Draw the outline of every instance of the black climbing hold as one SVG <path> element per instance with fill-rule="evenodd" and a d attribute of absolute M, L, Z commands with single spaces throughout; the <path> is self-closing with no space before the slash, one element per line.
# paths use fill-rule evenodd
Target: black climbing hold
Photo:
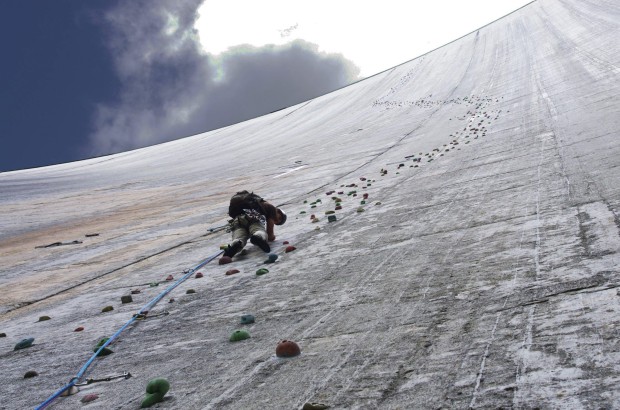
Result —
<path fill-rule="evenodd" d="M 131 296 L 129 295 L 124 295 L 126 296 L 121 296 L 121 302 L 124 304 L 133 302 L 133 300 Z"/>
<path fill-rule="evenodd" d="M 273 263 L 278 259 L 278 255 L 276 254 L 270 253 L 272 254 L 268 254 L 267 260 L 265 260 L 265 263 Z"/>
<path fill-rule="evenodd" d="M 6 337 L 6 333 L 0 333 L 0 337 Z"/>
<path fill-rule="evenodd" d="M 32 371 L 28 371 L 24 374 L 24 378 L 32 378 L 38 376 L 38 373 L 36 371 L 30 370 Z"/>
<path fill-rule="evenodd" d="M 336 215 L 329 215 L 328 218 L 328 222 L 335 222 L 337 219 Z"/>
<path fill-rule="evenodd" d="M 188 289 L 186 292 L 186 294 L 194 294 L 197 292 L 193 289 Z"/>
<path fill-rule="evenodd" d="M 49 320 L 52 319 L 48 316 L 41 316 L 38 321 L 40 322 Z"/>

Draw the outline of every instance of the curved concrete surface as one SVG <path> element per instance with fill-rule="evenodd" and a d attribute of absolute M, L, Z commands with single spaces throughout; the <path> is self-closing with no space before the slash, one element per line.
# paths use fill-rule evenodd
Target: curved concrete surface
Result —
<path fill-rule="evenodd" d="M 237 190 L 249 189 L 282 206 L 290 214 L 272 247 L 281 256 L 266 275 L 255 276 L 265 256 L 252 245 L 229 266 L 207 265 L 202 279 L 188 279 L 152 310 L 171 313 L 135 323 L 111 348 L 116 353 L 97 360 L 86 377 L 100 378 L 128 370 L 134 377 L 84 386 L 77 395 L 55 400 L 53 409 L 81 408 L 80 398 L 94 392 L 100 395 L 88 408 L 139 408 L 148 379 L 165 376 L 172 388 L 158 408 L 253 408 L 292 409 L 313 401 L 339 408 L 548 408 L 595 409 L 620 407 L 619 285 L 620 175 L 619 35 L 620 7 L 616 1 L 539 0 L 500 20 L 428 54 L 333 93 L 269 115 L 212 132 L 132 152 L 50 167 L 0 174 L 0 317 L 1 408 L 33 408 L 70 380 L 89 357 L 96 342 L 113 333 L 165 286 L 148 287 L 170 274 L 176 278 L 230 240 L 227 232 L 207 230 L 225 224 L 228 197 Z M 281 338 L 298 342 L 303 354 L 293 359 L 277 359 L 274 349 Z M 333 195 L 343 198 L 336 222 L 328 224 L 325 212 L 334 208 Z M 241 327 L 249 331 L 252 338 L 236 343 L 228 342 L 230 334 Z M 33 347 L 13 352 L 13 345 L 26 337 L 36 338 Z M 119 301 L 133 289 L 141 290 L 128 305 Z M 254 314 L 255 324 L 239 325 L 242 314 Z M 284 253 L 284 240 L 298 247 L 294 253 Z M 27 370 L 36 370 L 40 376 L 24 379 Z M 232 267 L 241 270 L 234 276 L 223 274 Z M 105 305 L 115 306 L 112 312 L 100 313 Z M 321 220 L 312 224 L 310 213 Z M 52 320 L 37 322 L 45 314 Z"/>

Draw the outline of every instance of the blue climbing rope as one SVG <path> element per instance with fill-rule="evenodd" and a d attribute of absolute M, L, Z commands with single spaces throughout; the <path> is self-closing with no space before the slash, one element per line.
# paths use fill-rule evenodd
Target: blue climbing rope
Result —
<path fill-rule="evenodd" d="M 131 324 L 140 317 L 144 317 L 144 313 L 148 311 L 164 297 L 193 274 L 193 273 L 207 264 L 222 254 L 223 251 L 220 251 L 215 254 L 207 258 L 191 269 L 181 278 L 167 288 L 157 296 L 141 308 L 137 314 L 133 315 L 131 319 L 127 322 L 102 345 L 83 366 L 76 375 L 64 386 L 34 409 L 37 410 L 45 408 L 66 391 L 71 389 L 80 379 L 84 374 L 88 368 L 104 348 L 105 348 L 109 345 Z"/>

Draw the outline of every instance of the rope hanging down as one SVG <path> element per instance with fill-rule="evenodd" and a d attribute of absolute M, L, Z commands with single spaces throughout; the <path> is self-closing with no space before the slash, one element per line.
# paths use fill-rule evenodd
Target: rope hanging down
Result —
<path fill-rule="evenodd" d="M 170 292 L 188 278 L 196 271 L 204 266 L 222 254 L 223 251 L 220 251 L 201 262 L 193 268 L 187 271 L 184 276 L 171 285 L 140 309 L 140 311 L 136 314 L 102 345 L 83 366 L 75 376 L 63 387 L 34 409 L 38 410 L 46 408 L 53 401 L 67 391 L 77 384 L 88 368 L 101 352 L 103 350 L 115 340 L 128 326 L 141 317 L 145 317 L 145 312 L 148 312 L 156 304 Z"/>

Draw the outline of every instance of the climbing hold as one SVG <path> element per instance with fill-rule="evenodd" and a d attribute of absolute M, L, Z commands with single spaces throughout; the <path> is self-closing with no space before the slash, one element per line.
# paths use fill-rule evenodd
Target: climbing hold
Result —
<path fill-rule="evenodd" d="M 306 211 L 301 211 L 300 214 L 306 214 Z"/>
<path fill-rule="evenodd" d="M 278 258 L 278 255 L 276 254 L 271 253 L 267 255 L 269 256 L 265 262 L 266 263 L 271 263 L 275 262 Z"/>
<path fill-rule="evenodd" d="M 193 289 L 188 289 L 186 292 L 186 294 L 194 294 L 197 292 Z"/>
<path fill-rule="evenodd" d="M 289 241 L 285 241 L 281 244 L 286 245 L 290 244 L 289 243 Z"/>
<path fill-rule="evenodd" d="M 77 394 L 79 392 L 79 388 L 76 386 L 71 386 L 69 389 L 64 391 L 60 396 L 62 397 L 66 397 Z"/>
<path fill-rule="evenodd" d="M 317 231 L 321 230 L 320 229 L 319 225 L 318 227 L 317 225 L 314 230 Z"/>
<path fill-rule="evenodd" d="M 165 280 L 167 281 L 171 281 L 174 280 L 173 275 L 172 276 L 171 274 L 167 276 Z"/>
<path fill-rule="evenodd" d="M 226 250 L 228 248 L 228 244 L 221 244 L 219 247 L 220 250 Z"/>
<path fill-rule="evenodd" d="M 195 276 L 196 279 L 201 278 L 204 276 L 203 273 L 199 272 L 197 272 Z"/>
<path fill-rule="evenodd" d="M 237 269 L 231 269 L 227 271 L 226 271 L 225 275 L 228 276 L 241 272 Z"/>
<path fill-rule="evenodd" d="M 141 408 L 146 408 L 151 406 L 156 403 L 163 401 L 165 394 L 169 391 L 170 385 L 166 379 L 162 378 L 157 378 L 149 381 L 146 388 L 146 395 L 144 399 L 141 404 Z"/>
<path fill-rule="evenodd" d="M 249 314 L 244 314 L 246 315 L 242 315 L 241 318 L 240 323 L 243 324 L 251 324 L 255 322 L 255 318 L 253 315 Z"/>
<path fill-rule="evenodd" d="M 376 202 L 375 205 L 380 205 L 383 203 L 380 202 Z"/>
<path fill-rule="evenodd" d="M 303 201 L 304 205 L 305 204 L 309 202 L 306 200 Z"/>
<path fill-rule="evenodd" d="M 38 373 L 36 371 L 30 370 L 32 371 L 28 371 L 24 374 L 24 378 L 32 378 L 38 376 Z"/>
<path fill-rule="evenodd" d="M 335 222 L 337 219 L 338 218 L 334 215 L 329 215 L 328 218 L 328 222 Z"/>
<path fill-rule="evenodd" d="M 314 218 L 314 220 L 313 218 L 311 222 L 313 223 L 316 223 L 320 221 L 318 218 Z"/>
<path fill-rule="evenodd" d="M 97 353 L 102 346 L 110 339 L 108 338 L 102 338 L 98 343 L 95 347 L 94 346 L 93 352 Z M 113 353 L 113 351 L 107 347 L 105 347 L 99 352 L 98 356 L 106 356 Z"/>
<path fill-rule="evenodd" d="M 343 195 L 344 193 L 344 191 L 343 191 L 336 192 L 340 195 Z"/>
<path fill-rule="evenodd" d="M 269 270 L 265 268 L 261 268 L 256 271 L 256 275 L 261 276 L 259 275 L 263 275 L 269 272 Z"/>
<path fill-rule="evenodd" d="M 364 193 L 363 196 L 364 199 L 368 199 L 369 194 L 368 193 Z"/>
<path fill-rule="evenodd" d="M 335 207 L 335 210 L 341 210 L 342 208 L 343 207 L 339 205 Z"/>
<path fill-rule="evenodd" d="M 366 178 L 364 177 L 360 177 L 360 179 L 359 177 L 360 181 L 366 181 Z"/>
<path fill-rule="evenodd" d="M 222 256 L 219 260 L 219 264 L 221 265 L 225 264 L 232 263 L 232 258 L 228 256 Z"/>
<path fill-rule="evenodd" d="M 287 246 L 285 249 L 285 253 L 288 253 L 293 251 L 296 250 L 296 247 L 292 246 Z"/>
<path fill-rule="evenodd" d="M 159 282 L 153 282 L 148 285 L 151 287 L 155 287 L 159 286 Z"/>
<path fill-rule="evenodd" d="M 363 207 L 359 207 L 357 210 L 358 213 L 364 212 L 364 208 Z"/>
<path fill-rule="evenodd" d="M 315 214 L 312 214 L 310 217 L 310 219 L 315 219 L 316 218 Z"/>
<path fill-rule="evenodd" d="M 367 203 L 365 202 L 367 201 L 364 200 L 360 201 L 361 206 L 362 205 L 365 205 Z"/>
<path fill-rule="evenodd" d="M 324 404 L 318 403 L 316 403 L 306 402 L 302 408 L 302 410 L 324 410 L 329 408 L 330 406 Z"/>
<path fill-rule="evenodd" d="M 0 333 L 0 337 L 6 337 L 6 333 Z"/>
<path fill-rule="evenodd" d="M 175 301 L 175 299 L 174 298 L 170 298 L 169 301 L 169 303 L 174 303 Z"/>
<path fill-rule="evenodd" d="M 124 304 L 133 302 L 132 296 L 130 295 L 124 295 L 126 296 L 121 296 L 121 300 L 122 304 Z"/>
<path fill-rule="evenodd" d="M 38 321 L 40 322 L 42 321 L 46 321 L 52 319 L 48 316 L 41 316 Z"/>
<path fill-rule="evenodd" d="M 294 357 L 300 354 L 301 352 L 299 345 L 295 342 L 286 340 L 281 340 L 278 344 L 276 348 L 276 356 L 281 357 Z"/>
<path fill-rule="evenodd" d="M 94 393 L 91 393 L 86 395 L 81 399 L 82 404 L 83 403 L 88 403 L 98 399 L 99 398 L 98 394 Z"/>
<path fill-rule="evenodd" d="M 326 216 L 327 215 L 330 215 L 335 213 L 335 211 L 329 210 L 330 211 L 325 211 Z"/>
<path fill-rule="evenodd" d="M 244 340 L 250 338 L 250 333 L 245 330 L 235 330 L 231 335 L 229 340 L 232 342 L 235 342 Z"/>
<path fill-rule="evenodd" d="M 80 332 L 84 330 L 84 327 L 80 326 L 81 327 L 77 327 L 74 331 L 75 332 Z"/>
<path fill-rule="evenodd" d="M 104 307 L 101 311 L 102 313 L 109 312 L 114 310 L 113 306 L 108 306 Z"/>
<path fill-rule="evenodd" d="M 142 292 L 138 289 L 134 289 L 136 290 L 132 290 L 131 293 L 132 294 L 139 294 Z"/>

